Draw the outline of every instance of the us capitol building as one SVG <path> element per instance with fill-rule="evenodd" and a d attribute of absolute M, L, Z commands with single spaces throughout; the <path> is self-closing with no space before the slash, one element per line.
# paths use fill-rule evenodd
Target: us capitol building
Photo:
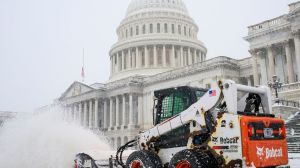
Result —
<path fill-rule="evenodd" d="M 251 57 L 238 60 L 229 57 L 221 56 L 210 59 L 206 59 L 207 47 L 197 38 L 198 27 L 190 15 L 182 0 L 132 0 L 129 6 L 125 17 L 117 29 L 118 40 L 111 48 L 108 59 L 110 59 L 110 79 L 105 83 L 97 83 L 90 85 L 75 81 L 61 96 L 57 101 L 65 107 L 65 114 L 69 120 L 74 120 L 84 127 L 91 129 L 98 133 L 102 132 L 110 139 L 113 146 L 117 147 L 134 138 L 140 130 L 144 130 L 152 127 L 152 116 L 154 91 L 166 88 L 186 85 L 196 87 L 209 88 L 211 82 L 220 79 L 231 79 L 239 83 L 247 85 L 267 85 L 268 81 L 272 80 L 272 76 L 276 74 L 284 84 L 279 92 L 279 97 L 287 100 L 281 107 L 294 106 L 300 99 L 300 24 L 300 2 L 289 4 L 289 13 L 248 27 L 248 36 L 244 38 L 250 45 Z"/>

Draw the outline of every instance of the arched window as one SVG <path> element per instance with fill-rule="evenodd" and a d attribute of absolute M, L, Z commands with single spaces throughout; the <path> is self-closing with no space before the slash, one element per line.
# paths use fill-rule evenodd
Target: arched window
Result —
<path fill-rule="evenodd" d="M 136 26 L 136 35 L 139 35 L 139 26 Z"/>
<path fill-rule="evenodd" d="M 160 33 L 160 23 L 157 23 L 157 33 Z"/>
<path fill-rule="evenodd" d="M 178 34 L 181 34 L 181 25 L 178 25 Z"/>
<path fill-rule="evenodd" d="M 128 30 L 126 28 L 126 39 L 128 36 Z"/>
<path fill-rule="evenodd" d="M 186 26 L 184 26 L 184 35 L 186 36 L 187 35 Z"/>
<path fill-rule="evenodd" d="M 189 28 L 189 37 L 191 37 L 191 28 Z"/>
<path fill-rule="evenodd" d="M 150 33 L 153 33 L 153 24 L 150 24 Z"/>
<path fill-rule="evenodd" d="M 130 31 L 130 36 L 133 36 L 133 28 L 131 26 Z"/>
<path fill-rule="evenodd" d="M 146 32 L 146 27 L 147 26 L 143 25 L 143 31 L 142 29 L 144 35 Z"/>
<path fill-rule="evenodd" d="M 168 33 L 168 24 L 166 22 L 164 25 L 164 32 L 167 33 Z"/>

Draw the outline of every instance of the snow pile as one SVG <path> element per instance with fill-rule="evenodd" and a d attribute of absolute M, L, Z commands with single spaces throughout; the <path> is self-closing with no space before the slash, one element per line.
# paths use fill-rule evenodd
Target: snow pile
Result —
<path fill-rule="evenodd" d="M 111 150 L 108 144 L 105 142 L 104 137 L 100 139 L 98 136 L 87 130 L 73 123 L 65 123 L 62 119 L 61 113 L 43 113 L 45 114 L 34 115 L 27 117 L 18 117 L 6 123 L 0 131 L 0 159 L 1 167 L 7 167 L 15 168 L 19 167 L 42 168 L 71 168 L 73 165 L 75 154 L 87 149 L 106 150 Z"/>
<path fill-rule="evenodd" d="M 285 122 L 286 124 L 290 122 L 293 118 L 299 114 L 300 112 L 296 112 L 295 114 L 290 115 L 287 119 L 286 121 L 285 119 Z"/>

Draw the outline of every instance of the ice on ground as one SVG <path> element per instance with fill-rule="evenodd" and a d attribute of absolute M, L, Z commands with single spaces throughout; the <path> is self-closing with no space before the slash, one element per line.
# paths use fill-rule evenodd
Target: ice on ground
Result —
<path fill-rule="evenodd" d="M 292 167 L 290 168 L 300 168 L 300 153 L 289 153 L 289 159 L 290 157 L 289 161 L 289 165 Z"/>
<path fill-rule="evenodd" d="M 60 113 L 45 113 L 43 114 L 35 115 L 26 118 L 22 117 L 18 117 L 6 123 L 0 131 L 0 159 L 1 167 L 9 167 L 14 168 L 19 167 L 42 168 L 65 168 L 72 167 L 74 158 L 77 153 L 87 149 L 102 150 L 111 150 L 108 144 L 104 141 L 104 137 L 101 139 L 90 131 L 83 128 L 73 123 L 67 123 L 63 121 Z"/>

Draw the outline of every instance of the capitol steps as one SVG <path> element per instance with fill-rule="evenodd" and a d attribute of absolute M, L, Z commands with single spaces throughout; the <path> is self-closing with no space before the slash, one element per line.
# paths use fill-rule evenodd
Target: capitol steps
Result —
<path fill-rule="evenodd" d="M 286 120 L 286 132 L 287 136 L 288 148 L 289 153 L 300 153 L 300 112 L 298 112 L 294 115 L 290 117 Z"/>

